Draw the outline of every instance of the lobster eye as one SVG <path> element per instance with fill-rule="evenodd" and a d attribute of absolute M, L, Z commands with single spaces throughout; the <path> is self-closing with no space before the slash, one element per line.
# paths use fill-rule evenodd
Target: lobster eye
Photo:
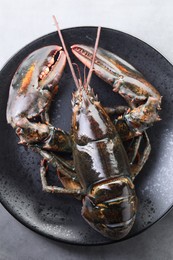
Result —
<path fill-rule="evenodd" d="M 77 99 L 74 104 L 74 106 L 79 106 L 80 103 Z"/>

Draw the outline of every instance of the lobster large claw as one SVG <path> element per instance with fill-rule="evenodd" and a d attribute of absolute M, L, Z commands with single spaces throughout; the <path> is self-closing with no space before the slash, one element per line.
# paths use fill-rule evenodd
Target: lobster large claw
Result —
<path fill-rule="evenodd" d="M 56 129 L 49 124 L 48 110 L 52 100 L 58 89 L 58 85 L 66 63 L 66 56 L 61 47 L 54 45 L 43 47 L 33 52 L 23 60 L 15 73 L 11 83 L 7 108 L 7 120 L 16 130 L 16 132 L 20 139 L 20 143 L 25 144 L 32 144 L 34 143 L 46 149 L 58 150 L 64 149 L 69 142 L 69 138 L 63 131 Z M 60 145 L 59 138 L 61 141 L 61 148 Z"/>
<path fill-rule="evenodd" d="M 7 107 L 7 121 L 15 128 L 19 117 L 22 115 L 32 118 L 38 115 L 46 107 L 51 103 L 52 95 L 56 93 L 58 84 L 60 79 L 63 72 L 66 61 L 66 57 L 63 51 L 60 50 L 63 48 L 55 45 L 52 46 L 47 46 L 39 49 L 33 52 L 27 57 L 23 61 L 18 68 L 13 78 L 11 83 L 8 102 Z M 45 90 L 48 90 L 49 95 L 48 96 Z M 29 105 L 32 103 L 32 106 Z"/>
<path fill-rule="evenodd" d="M 115 82 L 122 78 L 122 69 L 124 68 L 119 67 L 118 69 L 117 64 L 118 61 L 123 63 L 127 66 L 132 70 L 134 69 L 131 65 L 121 59 L 121 58 L 114 54 L 101 48 L 98 48 L 96 57 L 94 65 L 94 70 L 95 74 L 105 81 L 109 84 L 113 86 Z M 71 46 L 72 51 L 75 56 L 84 64 L 89 68 L 90 68 L 93 55 L 93 47 L 88 46 L 84 45 L 80 45 L 74 44 L 76 45 Z"/>
<path fill-rule="evenodd" d="M 131 108 L 123 116 L 123 120 L 118 122 L 120 130 L 125 128 L 125 132 L 121 135 L 128 139 L 129 139 L 133 136 L 139 135 L 156 121 L 160 120 L 158 113 L 158 110 L 160 110 L 161 98 L 160 93 L 145 79 L 143 75 L 130 64 L 118 56 L 108 51 L 101 48 L 98 48 L 94 65 L 94 70 L 95 74 L 112 86 L 114 92 L 118 92 L 127 102 Z M 90 68 L 93 55 L 93 48 L 88 46 L 75 44 L 76 45 L 71 46 L 72 51 L 77 58 L 84 64 L 89 68 Z M 127 126 L 128 130 L 124 126 L 124 121 Z"/>

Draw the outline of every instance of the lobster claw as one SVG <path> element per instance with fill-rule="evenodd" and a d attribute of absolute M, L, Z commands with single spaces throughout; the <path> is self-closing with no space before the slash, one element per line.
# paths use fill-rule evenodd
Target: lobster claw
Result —
<path fill-rule="evenodd" d="M 128 101 L 132 102 L 135 100 L 140 101 L 144 101 L 149 96 L 155 97 L 159 99 L 160 95 L 156 89 L 149 83 L 139 71 L 130 64 L 115 54 L 101 48 L 98 48 L 94 64 L 94 73 L 102 79 L 113 87 L 113 91 L 117 92 L 121 95 Z M 72 51 L 77 58 L 84 64 L 89 68 L 90 68 L 93 55 L 93 48 L 88 46 L 76 44 L 71 47 Z"/>
<path fill-rule="evenodd" d="M 33 52 L 25 58 L 18 68 L 14 76 L 11 84 L 12 86 L 11 91 L 16 90 L 21 94 L 25 93 L 33 87 L 39 90 L 43 88 L 47 85 L 57 85 L 62 74 L 65 66 L 66 61 L 66 57 L 63 51 L 61 51 L 62 47 L 54 45 L 50 45 L 52 46 L 47 46 L 39 49 Z"/>
<path fill-rule="evenodd" d="M 22 115 L 28 116 L 28 118 L 34 117 L 40 113 L 46 107 L 50 104 L 53 96 L 57 91 L 57 86 L 62 75 L 66 62 L 66 56 L 61 47 L 54 45 L 50 45 L 52 46 L 47 46 L 34 51 L 30 55 L 25 58 L 18 68 L 13 78 L 11 83 L 9 96 L 7 108 L 7 121 L 15 127 L 19 117 Z M 34 105 L 30 106 L 31 102 Z"/>
<path fill-rule="evenodd" d="M 95 74 L 109 84 L 114 87 L 117 83 L 117 81 L 119 85 L 121 83 L 123 78 L 129 73 L 129 71 L 137 73 L 141 75 L 134 67 L 116 55 L 108 51 L 101 48 L 98 48 L 94 65 L 94 70 Z M 74 44 L 76 45 L 71 46 L 72 51 L 77 58 L 84 64 L 89 68 L 90 68 L 93 55 L 93 47 L 82 45 Z"/>
<path fill-rule="evenodd" d="M 39 76 L 40 82 L 39 86 L 43 87 L 46 85 L 52 84 L 53 87 L 58 84 L 64 70 L 64 69 L 66 62 L 66 56 L 64 52 L 65 51 L 60 50 L 63 48 L 59 46 L 48 46 L 44 48 L 42 48 L 42 50 L 44 53 L 42 63 L 40 67 L 42 68 L 42 70 Z M 45 56 L 45 61 L 44 59 Z M 38 60 L 39 62 L 39 57 Z"/>

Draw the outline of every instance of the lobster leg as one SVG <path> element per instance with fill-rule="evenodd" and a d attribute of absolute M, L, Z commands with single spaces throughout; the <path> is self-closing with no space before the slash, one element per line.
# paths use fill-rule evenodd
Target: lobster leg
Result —
<path fill-rule="evenodd" d="M 132 179 L 134 179 L 136 177 L 143 167 L 147 160 L 151 151 L 151 147 L 149 139 L 147 134 L 145 130 L 143 133 L 144 134 L 135 137 L 134 138 L 132 134 L 132 145 L 127 149 L 132 151 L 127 153 L 130 165 Z M 121 116 L 129 110 L 129 107 L 125 106 L 117 106 L 117 107 L 110 108 L 112 107 L 104 107 L 105 110 L 108 115 L 117 115 Z M 117 120 L 115 120 L 115 122 L 116 128 L 122 140 L 122 141 L 126 140 L 126 135 L 130 135 L 128 134 L 132 132 L 128 132 L 127 134 L 127 130 L 126 126 L 123 128 L 124 121 L 123 121 L 119 119 Z M 139 152 L 140 147 L 143 136 L 146 140 L 146 145 L 142 154 L 142 155 L 139 155 Z M 138 154 L 140 157 L 136 164 L 135 162 L 136 158 L 137 160 Z M 117 127 L 117 123 L 118 123 L 120 127 Z"/>
<path fill-rule="evenodd" d="M 132 148 L 132 153 L 128 154 L 129 161 L 130 163 L 131 175 L 132 179 L 134 179 L 142 169 L 148 159 L 149 155 L 151 151 L 151 147 L 149 139 L 147 134 L 145 130 L 142 136 L 135 137 L 135 141 Z M 139 152 L 139 150 L 141 142 L 143 137 L 145 138 L 146 142 L 145 148 L 144 149 L 141 155 Z M 139 153 L 139 158 L 136 163 L 135 161 L 137 157 Z"/>
<path fill-rule="evenodd" d="M 158 115 L 158 109 L 160 111 L 161 97 L 158 91 L 144 78 L 142 74 L 138 71 L 131 65 L 116 55 L 110 52 L 103 49 L 99 48 L 96 57 L 94 67 L 95 74 L 112 86 L 114 92 L 118 92 L 127 102 L 131 109 L 124 113 L 123 118 L 120 118 L 120 122 L 117 121 L 118 125 L 118 128 L 124 128 L 124 138 L 129 139 L 135 136 L 141 135 L 142 132 L 152 125 L 152 124 L 160 119 Z M 90 67 L 93 54 L 93 48 L 83 45 L 72 45 L 72 51 L 78 59 L 88 67 Z"/>
<path fill-rule="evenodd" d="M 78 194 L 83 192 L 84 193 L 80 184 L 80 182 L 74 168 L 73 164 L 68 160 L 68 161 L 58 156 L 51 152 L 45 151 L 37 147 L 33 147 L 31 146 L 34 150 L 35 151 L 39 153 L 44 159 L 41 161 L 41 165 L 40 172 L 43 189 L 47 191 L 47 192 L 51 192 L 51 190 L 58 193 L 65 193 Z M 48 169 L 47 164 L 51 163 L 53 167 L 57 169 L 58 176 L 61 182 L 65 188 L 64 189 L 60 188 L 56 189 L 52 188 L 47 183 L 46 177 L 47 167 Z"/>
<path fill-rule="evenodd" d="M 130 108 L 128 106 L 124 106 L 120 105 L 121 106 L 109 107 L 104 107 L 104 109 L 108 115 L 122 115 L 126 112 L 128 112 L 126 111 Z"/>
<path fill-rule="evenodd" d="M 45 191 L 49 193 L 53 193 L 66 194 L 77 195 L 75 196 L 80 195 L 81 195 L 82 191 L 82 189 L 69 189 L 56 186 L 52 186 L 48 185 L 46 177 L 47 169 L 47 162 L 44 158 L 41 162 L 40 172 L 41 180 L 43 191 Z"/>
<path fill-rule="evenodd" d="M 145 130 L 142 135 L 134 137 L 133 138 L 130 147 L 127 148 L 128 152 L 127 153 L 130 165 L 132 178 L 133 179 L 136 177 L 143 167 L 147 160 L 151 151 L 151 147 L 149 139 L 147 134 Z M 106 107 L 104 107 L 105 110 L 108 114 L 109 115 L 119 114 L 120 115 L 124 114 L 129 108 L 130 107 L 124 106 L 118 106 L 114 108 Z M 116 127 L 120 136 L 122 140 L 126 140 L 125 136 L 124 136 L 126 132 L 124 132 L 124 130 L 122 126 L 123 124 L 121 123 L 121 127 L 119 128 Z M 146 140 L 146 144 L 142 154 L 139 153 L 141 142 L 144 137 Z M 138 161 L 137 158 L 139 154 L 140 159 Z M 115 120 L 115 125 L 117 121 L 121 122 L 118 120 Z M 137 160 L 137 163 L 134 162 Z M 130 141 L 129 139 L 128 143 Z"/>
<path fill-rule="evenodd" d="M 130 164 L 132 165 L 134 162 L 136 158 L 139 154 L 139 149 L 143 136 L 138 136 L 134 138 L 133 138 L 132 142 L 129 147 L 127 151 L 128 156 Z"/>

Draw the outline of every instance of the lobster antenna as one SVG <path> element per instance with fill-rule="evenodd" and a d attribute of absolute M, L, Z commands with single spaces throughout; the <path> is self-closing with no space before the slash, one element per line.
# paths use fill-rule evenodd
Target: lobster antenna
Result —
<path fill-rule="evenodd" d="M 86 67 L 87 68 L 85 64 L 84 69 L 84 87 L 86 85 L 87 86 L 86 71 Z"/>
<path fill-rule="evenodd" d="M 76 66 L 79 78 L 78 80 L 80 83 L 81 86 L 82 84 L 82 80 L 80 71 L 79 67 L 77 63 L 72 63 L 73 66 Z"/>
<path fill-rule="evenodd" d="M 61 31 L 59 27 L 59 25 L 55 16 L 53 14 L 53 19 L 56 27 L 57 29 L 58 34 L 60 39 L 65 53 L 67 58 L 68 62 L 72 75 L 73 78 L 77 88 L 79 89 L 80 88 L 78 79 L 77 79 L 72 63 L 66 47 Z"/>
<path fill-rule="evenodd" d="M 88 77 L 87 75 L 86 88 L 87 88 L 89 84 L 91 79 L 94 66 L 95 59 L 97 50 L 98 49 L 98 45 L 100 37 L 101 27 L 99 26 L 97 30 L 97 35 L 94 48 L 92 62 L 91 61 L 91 66 L 89 70 Z"/>

